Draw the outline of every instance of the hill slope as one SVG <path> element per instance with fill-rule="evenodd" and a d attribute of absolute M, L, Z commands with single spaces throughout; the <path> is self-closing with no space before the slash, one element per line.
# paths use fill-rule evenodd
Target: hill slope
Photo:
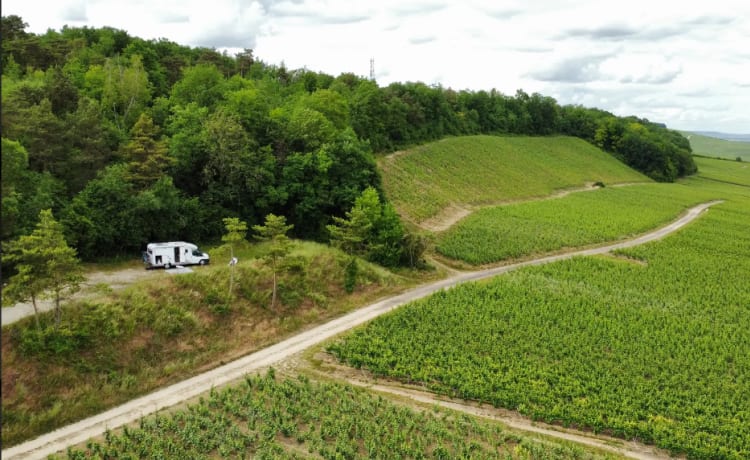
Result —
<path fill-rule="evenodd" d="M 696 133 L 684 131 L 680 131 L 690 142 L 694 154 L 706 156 L 733 159 L 739 157 L 744 161 L 750 161 L 750 142 L 740 141 L 731 141 L 703 135 Z"/>
<path fill-rule="evenodd" d="M 579 187 L 600 181 L 606 184 L 651 181 L 647 177 L 631 169 L 608 154 L 580 139 L 562 136 L 552 137 L 521 137 L 468 136 L 446 139 L 380 158 L 378 162 L 383 178 L 383 187 L 390 200 L 405 220 L 419 223 L 456 209 L 544 196 L 560 190 Z"/>

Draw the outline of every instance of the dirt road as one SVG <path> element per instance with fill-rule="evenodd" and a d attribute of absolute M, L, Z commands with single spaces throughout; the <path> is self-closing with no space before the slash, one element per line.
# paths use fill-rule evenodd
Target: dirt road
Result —
<path fill-rule="evenodd" d="M 141 397 L 102 413 L 64 427 L 21 444 L 2 451 L 2 459 L 40 459 L 101 434 L 108 429 L 113 429 L 137 420 L 144 416 L 195 397 L 215 387 L 222 386 L 242 378 L 245 374 L 258 371 L 372 319 L 404 304 L 424 297 L 437 291 L 462 283 L 487 278 L 526 266 L 543 264 L 574 257 L 601 254 L 617 249 L 635 246 L 659 239 L 677 230 L 695 219 L 705 210 L 717 202 L 712 202 L 693 207 L 677 220 L 666 226 L 631 240 L 605 246 L 566 253 L 480 271 L 461 273 L 446 279 L 418 287 L 409 291 L 373 304 L 308 330 L 274 345 L 207 372 Z"/>
<path fill-rule="evenodd" d="M 106 284 L 109 289 L 118 289 L 139 280 L 149 277 L 154 278 L 160 276 L 169 271 L 163 270 L 146 270 L 143 268 L 129 268 L 127 269 L 104 272 L 100 271 L 87 274 L 79 292 L 74 295 L 73 298 L 82 298 L 91 295 L 92 291 L 96 289 L 97 285 Z M 16 322 L 23 318 L 34 314 L 33 305 L 29 302 L 25 302 L 16 304 L 12 306 L 4 307 L 0 311 L 2 326 Z M 41 299 L 37 301 L 37 307 L 40 312 L 48 311 L 54 309 L 54 302 L 50 299 Z"/>

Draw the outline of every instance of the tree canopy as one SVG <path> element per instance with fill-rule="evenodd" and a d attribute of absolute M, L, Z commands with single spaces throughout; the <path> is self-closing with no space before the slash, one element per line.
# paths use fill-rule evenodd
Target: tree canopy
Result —
<path fill-rule="evenodd" d="M 553 98 L 536 93 L 456 90 L 417 82 L 395 83 L 382 87 L 369 79 L 348 73 L 337 76 L 265 63 L 248 49 L 232 57 L 212 49 L 187 47 L 165 40 L 145 40 L 113 28 L 66 27 L 40 35 L 26 32 L 27 24 L 18 16 L 2 17 L 2 84 L 3 178 L 2 239 L 6 241 L 32 232 L 40 210 L 48 208 L 60 216 L 66 234 L 81 256 L 88 259 L 141 249 L 151 238 L 218 240 L 224 231 L 220 218 L 231 214 L 251 225 L 261 225 L 268 214 L 288 216 L 292 237 L 327 240 L 326 226 L 345 216 L 365 190 L 373 188 L 395 235 L 400 231 L 395 213 L 385 202 L 373 155 L 456 135 L 476 134 L 573 135 L 594 143 L 631 166 L 662 182 L 696 172 L 688 141 L 662 125 L 634 117 L 618 117 L 599 109 L 559 105 Z M 399 248 L 392 248 L 392 255 L 374 258 L 383 263 L 397 259 Z"/>

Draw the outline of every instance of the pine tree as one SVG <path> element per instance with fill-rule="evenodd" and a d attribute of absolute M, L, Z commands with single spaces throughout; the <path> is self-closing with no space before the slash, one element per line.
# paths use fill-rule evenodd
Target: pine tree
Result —
<path fill-rule="evenodd" d="M 122 148 L 123 155 L 128 162 L 129 179 L 138 189 L 142 190 L 151 186 L 160 178 L 165 175 L 167 169 L 174 160 L 168 156 L 168 147 L 166 142 L 159 139 L 159 129 L 154 124 L 152 119 L 146 114 L 141 115 L 131 130 L 131 139 Z"/>
<path fill-rule="evenodd" d="M 233 284 L 236 261 L 234 254 L 234 246 L 245 239 L 247 230 L 247 223 L 238 219 L 240 218 L 230 218 L 228 217 L 223 219 L 223 220 L 227 233 L 222 236 L 222 240 L 230 247 L 230 274 L 229 295 L 230 301 L 233 294 Z"/>
<path fill-rule="evenodd" d="M 287 235 L 288 231 L 293 228 L 293 225 L 286 225 L 286 217 L 272 214 L 267 214 L 264 226 L 256 225 L 252 227 L 256 233 L 255 238 L 261 241 L 266 241 L 270 242 L 270 247 L 268 255 L 266 257 L 271 263 L 273 274 L 273 283 L 271 307 L 275 307 L 277 296 L 277 275 L 280 262 L 291 250 L 292 243 Z"/>
<path fill-rule="evenodd" d="M 62 314 L 60 301 L 65 293 L 71 293 L 77 290 L 83 280 L 79 261 L 76 256 L 76 251 L 68 246 L 64 238 L 62 225 L 54 219 L 50 209 L 40 211 L 39 221 L 31 235 L 22 236 L 8 245 L 7 252 L 3 257 L 3 263 L 15 264 L 17 274 L 11 277 L 3 290 L 3 297 L 12 302 L 31 300 L 34 307 L 36 321 L 39 328 L 37 303 L 37 299 L 49 295 L 55 300 L 55 328 L 59 327 Z"/>

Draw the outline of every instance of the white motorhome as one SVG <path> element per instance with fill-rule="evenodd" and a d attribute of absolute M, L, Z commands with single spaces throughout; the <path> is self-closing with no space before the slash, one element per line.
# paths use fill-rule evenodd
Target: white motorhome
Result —
<path fill-rule="evenodd" d="M 210 261 L 209 254 L 202 252 L 195 244 L 179 241 L 174 242 L 148 243 L 147 250 L 143 252 L 143 259 L 147 269 L 162 267 L 166 269 L 180 265 L 207 265 Z"/>

